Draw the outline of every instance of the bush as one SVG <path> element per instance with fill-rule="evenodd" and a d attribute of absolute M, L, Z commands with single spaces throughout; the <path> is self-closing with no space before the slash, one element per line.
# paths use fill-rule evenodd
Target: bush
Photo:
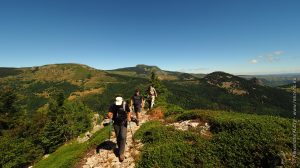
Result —
<path fill-rule="evenodd" d="M 141 126 L 139 130 L 136 132 L 135 137 L 141 140 L 144 144 L 144 148 L 141 154 L 141 157 L 138 163 L 138 167 L 242 167 L 274 167 L 278 165 L 283 161 L 285 167 L 293 167 L 290 160 L 292 153 L 293 143 L 292 127 L 291 120 L 279 117 L 256 115 L 229 112 L 200 110 L 188 111 L 179 114 L 175 114 L 177 121 L 193 119 L 201 120 L 209 123 L 211 127 L 210 130 L 214 135 L 209 139 L 204 139 L 199 134 L 201 128 L 197 127 L 188 131 L 180 131 L 176 130 L 172 127 L 165 126 L 161 123 L 157 121 L 153 122 L 149 122 Z M 300 142 L 300 138 L 297 136 L 297 150 L 299 150 Z"/>
<path fill-rule="evenodd" d="M 167 117 L 173 115 L 180 114 L 184 112 L 184 109 L 177 105 L 168 104 L 167 108 L 166 106 L 166 111 L 164 112 L 164 116 Z"/>
<path fill-rule="evenodd" d="M 28 166 L 31 163 L 37 158 L 41 158 L 43 154 L 43 150 L 41 146 L 39 145 L 34 144 L 34 142 L 30 139 L 18 138 L 20 139 L 13 139 L 12 137 L 6 136 L 2 136 L 0 139 L 0 150 L 1 148 L 0 157 L 0 167 L 5 167 L 9 168 L 11 167 L 15 168 Z"/>
<path fill-rule="evenodd" d="M 286 157 L 291 157 L 292 146 L 292 120 L 279 117 L 255 115 L 246 114 L 230 112 L 210 111 L 201 110 L 203 111 L 190 111 L 182 114 L 178 119 L 199 119 L 208 121 L 212 127 L 210 129 L 214 134 L 213 138 L 211 142 L 214 146 L 219 159 L 221 159 L 226 167 L 264 167 L 275 166 L 276 162 L 280 162 L 280 156 L 283 152 Z M 289 160 L 284 160 L 287 167 L 291 164 Z M 298 137 L 297 145 L 299 149 L 300 141 L 299 143 L 300 138 Z"/>
<path fill-rule="evenodd" d="M 144 148 L 141 155 L 141 158 L 137 164 L 138 167 L 146 168 L 151 167 L 204 167 L 217 167 L 220 165 L 220 161 L 215 156 L 212 151 L 213 147 L 209 143 L 209 142 L 203 139 L 196 134 L 185 132 L 175 130 L 173 127 L 164 127 L 161 123 L 157 121 L 152 121 L 154 122 L 149 122 L 141 126 L 134 136 L 139 139 L 144 143 Z"/>

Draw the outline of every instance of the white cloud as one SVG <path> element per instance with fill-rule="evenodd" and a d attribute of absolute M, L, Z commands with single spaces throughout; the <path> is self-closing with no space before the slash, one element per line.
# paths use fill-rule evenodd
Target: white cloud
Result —
<path fill-rule="evenodd" d="M 259 63 L 258 62 L 258 60 L 257 59 L 253 59 L 249 62 L 253 64 Z"/>
<path fill-rule="evenodd" d="M 251 59 L 250 63 L 253 64 L 257 64 L 259 62 L 268 62 L 270 63 L 278 61 L 282 58 L 281 57 L 285 52 L 281 50 L 277 50 L 267 54 L 258 56 L 252 59 Z"/>
<path fill-rule="evenodd" d="M 279 55 L 273 55 L 271 54 L 265 57 L 266 61 L 271 62 L 277 61 L 280 60 Z"/>
<path fill-rule="evenodd" d="M 269 62 L 279 61 L 280 60 L 280 56 L 285 53 L 283 52 L 285 51 L 278 50 L 280 51 L 275 51 L 265 56 L 265 59 Z"/>
<path fill-rule="evenodd" d="M 278 50 L 279 51 L 274 51 L 273 54 L 276 55 L 280 55 L 284 54 L 284 51 Z"/>

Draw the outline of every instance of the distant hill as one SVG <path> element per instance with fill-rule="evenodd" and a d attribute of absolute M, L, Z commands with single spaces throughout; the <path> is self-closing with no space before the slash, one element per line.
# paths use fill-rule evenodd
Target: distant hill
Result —
<path fill-rule="evenodd" d="M 293 92 L 296 91 L 296 93 L 300 93 L 300 81 L 297 81 L 296 84 L 294 82 L 286 85 L 279 86 L 279 88 L 283 89 L 289 92 Z"/>
<path fill-rule="evenodd" d="M 95 69 L 85 65 L 77 64 L 50 64 L 52 65 L 37 66 L 35 67 L 23 68 L 15 69 L 17 68 L 7 69 L 9 68 L 4 69 L 0 69 L 1 74 L 3 71 L 7 72 L 5 76 L 1 75 L 3 76 L 1 77 L 8 77 L 8 79 L 12 79 L 16 78 L 20 80 L 29 80 L 52 81 L 67 81 L 71 83 L 76 85 L 80 85 L 84 82 L 86 86 L 97 81 L 98 80 L 102 81 L 105 80 L 111 80 L 107 72 Z"/>
<path fill-rule="evenodd" d="M 244 95 L 249 94 L 249 89 L 247 83 L 249 83 L 250 82 L 242 79 L 242 78 L 223 72 L 214 72 L 207 75 L 202 80 L 212 85 L 225 89 L 230 93 L 238 95 Z"/>
<path fill-rule="evenodd" d="M 123 75 L 140 77 L 145 78 L 149 78 L 151 72 L 155 72 L 158 76 L 160 80 L 195 80 L 197 77 L 193 75 L 186 73 L 177 72 L 161 70 L 159 67 L 155 66 L 150 66 L 142 64 L 139 64 L 138 66 L 132 67 L 123 68 L 107 71 L 111 73 Z"/>
<path fill-rule="evenodd" d="M 99 97 L 103 92 L 110 95 L 110 97 L 104 96 L 104 99 L 111 100 L 115 93 L 126 93 L 126 95 L 132 94 L 139 83 L 134 81 L 146 81 L 143 79 L 110 73 L 102 70 L 98 70 L 82 64 L 53 64 L 42 66 L 22 68 L 0 68 L 0 86 L 9 86 L 14 88 L 23 99 L 23 104 L 31 111 L 39 108 L 46 104 L 50 95 L 57 90 L 62 90 L 66 96 L 73 100 L 78 98 L 86 103 L 94 110 L 98 111 L 105 108 L 99 105 L 107 105 L 104 103 L 100 103 L 100 98 Z M 115 87 L 119 86 L 111 93 L 104 92 L 106 87 Z M 128 82 L 128 88 L 124 87 L 124 85 Z"/>
<path fill-rule="evenodd" d="M 169 97 L 169 103 L 176 104 L 187 109 L 213 109 L 244 112 L 245 113 L 250 113 L 274 115 L 279 115 L 285 117 L 291 117 L 292 115 L 290 108 L 292 107 L 292 98 L 291 94 L 283 89 L 260 85 L 257 80 L 249 79 L 249 80 L 230 74 L 223 72 L 215 72 L 208 74 L 197 82 L 165 82 L 168 89 L 172 94 Z"/>
<path fill-rule="evenodd" d="M 280 74 L 262 75 L 238 75 L 246 79 L 256 78 L 262 81 L 262 84 L 268 86 L 276 87 L 289 84 L 292 83 L 294 78 L 297 78 L 298 82 L 300 78 L 300 73 L 291 73 L 287 74 Z"/>
<path fill-rule="evenodd" d="M 189 73 L 192 75 L 198 78 L 202 78 L 206 76 L 206 74 L 200 73 Z"/>
<path fill-rule="evenodd" d="M 296 84 L 292 83 L 286 85 L 278 86 L 281 88 L 288 88 L 296 86 L 298 88 L 300 88 L 300 82 L 298 81 L 297 80 Z"/>
<path fill-rule="evenodd" d="M 4 77 L 17 75 L 23 72 L 21 69 L 15 68 L 8 68 L 0 67 L 0 78 L 3 78 Z"/>
<path fill-rule="evenodd" d="M 156 66 L 152 66 L 141 64 L 134 67 L 119 68 L 119 69 L 105 71 L 96 69 L 85 65 L 79 64 L 51 64 L 53 65 L 37 66 L 38 67 L 18 68 L 0 67 L 0 78 L 11 76 L 17 76 L 20 78 L 24 77 L 28 79 L 28 78 L 32 77 L 34 79 L 57 80 L 65 80 L 72 81 L 72 83 L 77 83 L 86 79 L 93 77 L 93 79 L 88 81 L 97 81 L 97 79 L 105 79 L 109 81 L 110 74 L 115 74 L 125 76 L 133 77 L 148 78 L 152 71 L 156 72 L 158 76 L 161 80 L 173 80 L 171 81 L 180 80 L 196 80 L 200 78 L 204 78 L 207 74 L 186 73 L 171 71 L 163 70 Z M 236 75 L 246 79 L 251 79 L 256 78 L 260 81 L 261 85 L 270 86 L 275 87 L 285 85 L 292 83 L 294 78 L 300 79 L 300 75 L 299 73 L 292 74 L 283 74 L 261 75 Z"/>
<path fill-rule="evenodd" d="M 280 74 L 262 75 L 235 75 L 246 79 L 251 79 L 255 78 L 260 81 L 261 85 L 269 86 L 274 87 L 278 87 L 284 85 L 286 85 L 292 83 L 294 78 L 297 78 L 298 82 L 300 78 L 300 73 L 291 73 L 289 74 Z M 198 78 L 202 78 L 206 76 L 208 74 L 190 74 Z"/>

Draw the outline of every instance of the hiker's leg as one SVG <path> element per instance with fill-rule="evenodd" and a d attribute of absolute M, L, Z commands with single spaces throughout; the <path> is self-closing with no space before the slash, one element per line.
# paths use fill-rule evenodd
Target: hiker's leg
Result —
<path fill-rule="evenodd" d="M 134 117 L 136 120 L 137 116 L 137 107 L 135 105 L 133 108 L 134 116 L 136 117 Z"/>
<path fill-rule="evenodd" d="M 121 126 L 119 125 L 114 124 L 115 136 L 116 136 L 118 149 L 120 149 L 120 137 L 119 139 L 120 135 L 119 137 L 121 130 Z"/>
<path fill-rule="evenodd" d="M 141 107 L 137 107 L 139 106 L 135 107 L 135 111 L 137 120 L 139 120 L 140 119 Z"/>
<path fill-rule="evenodd" d="M 151 96 L 151 110 L 153 108 L 155 99 L 155 96 Z"/>
<path fill-rule="evenodd" d="M 122 125 L 120 129 L 121 129 L 119 136 L 120 141 L 119 154 L 122 155 L 124 154 L 126 141 L 127 131 L 127 124 L 123 125 Z"/>
<path fill-rule="evenodd" d="M 137 120 L 140 120 L 141 116 L 141 112 L 137 112 Z"/>
<path fill-rule="evenodd" d="M 141 118 L 141 108 L 143 107 L 139 106 L 141 107 L 138 106 L 136 107 L 135 108 L 136 117 L 136 121 L 135 121 L 137 126 L 139 126 L 139 121 Z"/>
<path fill-rule="evenodd" d="M 141 116 L 141 112 L 137 112 L 137 117 L 136 124 L 138 127 L 140 122 Z"/>
<path fill-rule="evenodd" d="M 136 107 L 133 106 L 132 108 L 131 119 L 132 122 L 135 122 L 137 118 Z"/>
<path fill-rule="evenodd" d="M 148 107 L 150 111 L 151 108 L 151 103 L 152 101 L 149 97 L 148 102 Z"/>

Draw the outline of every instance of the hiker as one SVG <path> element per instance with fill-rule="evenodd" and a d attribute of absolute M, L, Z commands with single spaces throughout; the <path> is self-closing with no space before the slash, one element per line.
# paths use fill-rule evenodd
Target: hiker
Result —
<path fill-rule="evenodd" d="M 153 108 L 155 99 L 157 97 L 157 93 L 155 89 L 153 83 L 148 89 L 148 98 L 149 110 Z"/>
<path fill-rule="evenodd" d="M 126 141 L 127 129 L 127 122 L 130 122 L 131 120 L 131 114 L 130 109 L 128 103 L 126 103 L 121 96 L 117 96 L 114 103 L 110 106 L 108 114 L 108 118 L 113 120 L 113 125 L 115 132 L 117 140 L 118 151 L 119 161 L 122 162 L 125 158 L 124 154 Z"/>
<path fill-rule="evenodd" d="M 132 96 L 131 101 L 131 107 L 133 108 L 132 112 L 133 110 L 136 115 L 136 119 L 133 119 L 133 121 L 135 121 L 137 126 L 139 126 L 139 121 L 141 117 L 141 111 L 144 106 L 144 99 L 142 95 L 140 94 L 140 90 L 138 89 L 136 89 L 135 94 Z"/>

